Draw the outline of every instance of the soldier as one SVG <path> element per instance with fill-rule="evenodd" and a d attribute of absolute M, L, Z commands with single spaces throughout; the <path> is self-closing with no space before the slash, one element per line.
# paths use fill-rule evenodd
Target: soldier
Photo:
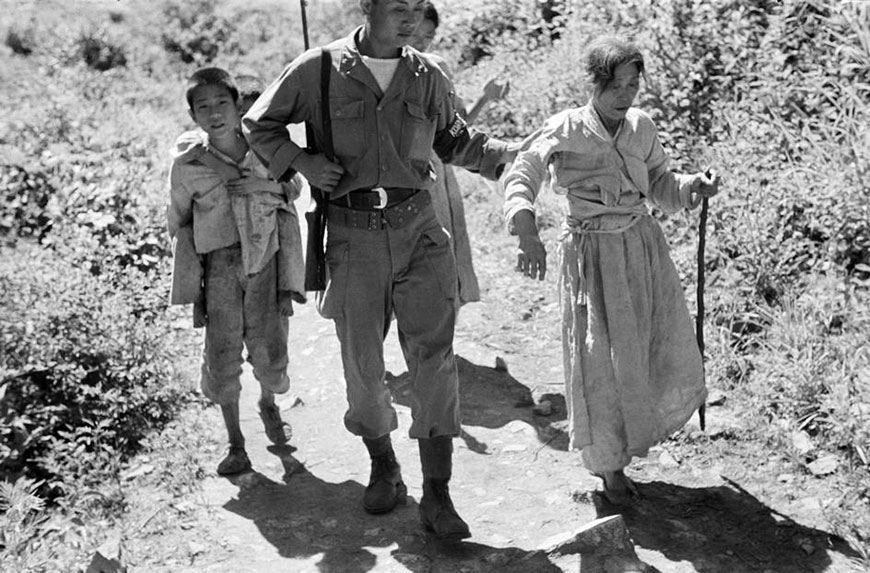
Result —
<path fill-rule="evenodd" d="M 453 351 L 456 287 L 455 262 L 447 234 L 437 220 L 428 191 L 432 183 L 431 149 L 442 159 L 494 179 L 515 153 L 512 145 L 469 131 L 454 107 L 451 81 L 425 56 L 408 46 L 423 17 L 426 0 L 359 0 L 366 22 L 351 34 L 318 50 L 309 50 L 291 62 L 242 119 L 247 138 L 275 178 L 284 180 L 296 170 L 328 196 L 326 258 L 330 277 L 319 308 L 324 317 L 333 319 L 340 342 L 349 407 L 344 417 L 345 428 L 362 438 L 371 456 L 371 477 L 363 498 L 364 509 L 373 514 L 390 512 L 407 494 L 389 436 L 397 427 L 397 418 L 385 380 L 383 341 L 394 312 L 400 341 L 410 373 L 413 393 L 411 437 L 418 440 L 424 482 L 419 508 L 422 524 L 441 539 L 463 539 L 471 536 L 468 527 L 455 510 L 447 488 L 452 472 L 453 437 L 460 435 L 457 367 Z M 290 139 L 286 125 L 308 121 L 320 150 L 327 134 L 334 140 L 334 162 L 321 153 L 308 153 Z M 323 54 L 329 54 L 327 110 L 320 104 Z M 330 112 L 331 134 L 324 133 L 322 111 Z"/>

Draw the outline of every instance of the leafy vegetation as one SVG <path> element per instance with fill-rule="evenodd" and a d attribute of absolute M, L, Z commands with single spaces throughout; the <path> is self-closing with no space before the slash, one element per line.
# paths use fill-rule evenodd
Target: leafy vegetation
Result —
<path fill-rule="evenodd" d="M 870 106 L 870 5 L 830 0 L 625 0 L 607 3 L 441 0 L 442 25 L 434 49 L 456 64 L 458 88 L 474 93 L 492 74 L 511 78 L 511 97 L 485 111 L 480 125 L 495 135 L 518 139 L 538 127 L 545 117 L 589 98 L 578 57 L 591 36 L 617 29 L 629 32 L 646 52 L 648 77 L 638 103 L 653 114 L 676 165 L 688 171 L 713 166 L 726 176 L 724 192 L 711 203 L 707 257 L 707 381 L 739 403 L 753 430 L 748 437 L 776 452 L 790 452 L 792 435 L 804 432 L 813 448 L 790 457 L 797 471 L 810 474 L 813 461 L 832 455 L 849 489 L 826 510 L 833 527 L 858 547 L 870 548 L 870 445 Z M 100 541 L 98 535 L 75 534 L 58 519 L 110 518 L 123 509 L 127 495 L 118 477 L 131 457 L 145 447 L 168 451 L 172 446 L 156 432 L 172 422 L 179 408 L 199 402 L 177 370 L 197 344 L 172 324 L 181 316 L 166 307 L 168 246 L 162 216 L 169 143 L 189 124 L 183 100 L 183 78 L 204 63 L 271 78 L 303 48 L 299 13 L 269 1 L 165 0 L 161 3 L 97 1 L 73 7 L 51 0 L 36 8 L 25 2 L 0 14 L 4 61 L 2 93 L 17 109 L 0 123 L 0 293 L 0 546 L 0 569 L 70 568 Z M 349 32 L 361 19 L 354 3 L 327 0 L 308 7 L 313 46 Z M 661 217 L 688 289 L 694 289 L 694 214 Z M 181 473 L 161 476 L 171 490 L 185 490 L 200 476 L 201 466 L 189 451 Z M 542 196 L 540 224 L 554 237 L 561 206 Z M 468 199 L 493 211 L 491 233 L 502 233 L 499 198 L 479 194 Z"/>

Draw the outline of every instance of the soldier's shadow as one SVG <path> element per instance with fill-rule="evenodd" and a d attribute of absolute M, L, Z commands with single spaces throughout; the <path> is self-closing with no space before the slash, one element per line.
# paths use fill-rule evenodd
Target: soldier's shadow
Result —
<path fill-rule="evenodd" d="M 305 566 L 294 563 L 295 570 L 341 573 L 359 573 L 376 570 L 393 570 L 397 561 L 406 571 L 427 572 L 436 567 L 440 570 L 504 571 L 514 573 L 533 571 L 558 573 L 559 569 L 552 564 L 544 553 L 513 548 L 498 548 L 472 542 L 440 542 L 422 529 L 419 523 L 417 502 L 409 496 L 407 503 L 386 515 L 372 516 L 364 512 L 361 504 L 364 488 L 362 484 L 350 480 L 339 483 L 331 483 L 321 479 L 302 465 L 292 454 L 292 447 L 270 447 L 270 451 L 281 459 L 285 470 L 282 484 L 254 471 L 232 477 L 230 481 L 239 487 L 238 497 L 226 502 L 224 508 L 254 522 L 263 537 L 276 548 L 282 557 L 306 560 Z M 277 562 L 276 571 L 283 567 Z"/>
<path fill-rule="evenodd" d="M 534 428 L 540 442 L 552 448 L 565 451 L 568 447 L 568 436 L 565 430 L 566 408 L 564 396 L 560 394 L 543 394 L 536 405 L 530 389 L 521 383 L 507 371 L 475 364 L 457 355 L 456 359 L 459 375 L 461 420 L 464 426 L 475 426 L 493 429 L 503 427 L 513 421 L 518 420 L 525 422 Z M 396 403 L 410 407 L 411 403 L 410 377 L 407 372 L 396 375 L 387 372 L 387 382 Z M 470 450 L 479 453 L 487 453 L 488 446 L 464 431 L 461 436 Z M 548 401 L 549 410 L 539 407 Z"/>
<path fill-rule="evenodd" d="M 697 570 L 740 572 L 766 571 L 788 573 L 801 571 L 812 572 L 828 571 L 832 563 L 828 551 L 835 551 L 849 558 L 858 558 L 857 553 L 844 541 L 827 532 L 799 524 L 764 504 L 734 481 L 726 480 L 726 486 L 691 488 L 659 481 L 637 482 L 641 500 L 627 507 L 612 506 L 597 493 L 594 500 L 599 517 L 621 513 L 635 545 L 662 553 L 673 562 L 691 562 Z"/>

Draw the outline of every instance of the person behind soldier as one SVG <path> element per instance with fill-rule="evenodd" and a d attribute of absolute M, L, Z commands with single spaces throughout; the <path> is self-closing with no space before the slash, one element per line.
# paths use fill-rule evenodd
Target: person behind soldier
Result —
<path fill-rule="evenodd" d="M 291 429 L 282 419 L 274 397 L 289 390 L 287 343 L 288 316 L 292 314 L 292 301 L 304 302 L 303 270 L 298 221 L 285 232 L 283 248 L 278 238 L 278 211 L 286 212 L 291 223 L 296 214 L 292 201 L 300 192 L 295 182 L 280 184 L 269 179 L 267 170 L 252 153 L 240 131 L 239 92 L 230 74 L 221 68 L 201 68 L 188 81 L 186 96 L 189 112 L 200 131 L 186 133 L 177 141 L 169 181 L 168 232 L 175 239 L 190 224 L 195 250 L 202 263 L 194 272 L 202 273 L 201 294 L 193 293 L 187 300 L 204 300 L 202 321 L 205 329 L 201 383 L 203 393 L 221 408 L 229 439 L 229 451 L 216 470 L 223 475 L 240 473 L 251 468 L 239 422 L 240 377 L 242 370 L 242 352 L 245 348 L 255 376 L 261 386 L 259 409 L 269 440 L 278 445 L 287 442 Z M 289 264 L 278 264 L 282 248 L 297 252 L 285 259 Z M 194 264 L 175 268 L 195 269 Z"/>
<path fill-rule="evenodd" d="M 661 229 L 648 210 L 648 203 L 668 212 L 697 206 L 702 198 L 716 195 L 720 178 L 702 173 L 678 174 L 672 171 L 650 115 L 633 106 L 645 70 L 643 56 L 635 45 L 622 37 L 604 36 L 589 44 L 584 63 L 593 93 L 588 104 L 553 115 L 524 147 L 505 176 L 505 216 L 512 233 L 520 237 L 516 270 L 531 278 L 543 279 L 547 270 L 545 249 L 536 227 L 534 202 L 548 176 L 553 190 L 566 198 L 568 212 L 560 247 L 560 278 L 566 394 L 571 448 L 580 449 L 585 467 L 603 480 L 605 498 L 616 504 L 629 504 L 638 496 L 636 485 L 623 473 L 633 456 L 645 456 L 649 448 L 682 426 L 702 404 L 706 396 L 702 360 L 680 282 Z"/>
<path fill-rule="evenodd" d="M 473 266 L 472 252 L 466 222 L 462 193 L 452 166 L 444 164 L 433 150 L 430 158 L 435 175 L 435 180 L 430 190 L 434 208 L 438 219 L 450 235 L 457 267 L 458 295 L 457 301 L 460 305 L 481 300 L 478 279 Z M 449 68 L 442 57 L 428 52 L 440 22 L 438 13 L 434 5 L 430 3 L 426 6 L 423 19 L 410 43 L 412 47 L 426 54 L 429 59 L 436 62 L 444 73 L 452 80 Z M 509 84 L 500 82 L 493 78 L 486 83 L 482 95 L 470 106 L 458 95 L 453 95 L 457 110 L 470 125 L 481 111 L 491 102 L 504 98 L 509 90 Z"/>
<path fill-rule="evenodd" d="M 410 437 L 418 441 L 423 477 L 423 493 L 419 506 L 421 523 L 439 538 L 454 540 L 470 537 L 469 527 L 454 508 L 448 485 L 452 475 L 453 438 L 460 434 L 458 375 L 453 349 L 457 271 L 448 236 L 436 218 L 431 203 L 432 168 L 429 160 L 432 149 L 443 159 L 494 179 L 515 153 L 511 145 L 468 130 L 453 104 L 450 81 L 432 61 L 408 45 L 423 17 L 426 0 L 359 0 L 366 22 L 348 36 L 324 46 L 330 56 L 328 105 L 335 156 L 332 162 L 322 153 L 307 153 L 289 138 L 287 124 L 309 122 L 319 147 L 324 142 L 320 100 L 322 50 L 309 50 L 289 64 L 242 119 L 250 145 L 266 161 L 273 176 L 280 180 L 296 170 L 328 196 L 326 258 L 329 278 L 319 309 L 322 315 L 333 320 L 340 343 L 348 402 L 343 424 L 352 433 L 362 438 L 371 458 L 371 475 L 363 496 L 363 508 L 373 514 L 388 512 L 404 500 L 407 491 L 389 434 L 398 427 L 397 417 L 385 379 L 383 344 L 393 312 L 411 380 L 412 396 Z"/>

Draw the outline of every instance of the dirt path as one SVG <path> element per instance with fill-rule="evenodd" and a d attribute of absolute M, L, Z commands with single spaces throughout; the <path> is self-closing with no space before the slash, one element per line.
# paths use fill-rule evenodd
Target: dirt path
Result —
<path fill-rule="evenodd" d="M 595 492 L 599 482 L 583 468 L 578 453 L 567 451 L 559 347 L 553 342 L 558 326 L 552 297 L 530 294 L 526 284 L 502 271 L 510 238 L 482 241 L 488 250 L 475 253 L 485 301 L 467 306 L 460 312 L 455 343 L 460 375 L 463 434 L 457 441 L 452 496 L 460 514 L 469 522 L 473 537 L 463 544 L 444 544 L 431 539 L 419 526 L 417 511 L 422 481 L 415 442 L 407 437 L 410 420 L 404 363 L 394 331 L 386 341 L 386 363 L 399 417 L 399 429 L 392 437 L 409 491 L 408 504 L 383 517 L 365 514 L 360 503 L 370 468 L 363 443 L 344 429 L 342 419 L 346 405 L 339 349 L 331 321 L 321 319 L 312 303 L 298 308 L 290 323 L 291 391 L 278 402 L 295 431 L 290 446 L 276 447 L 267 443 L 256 409 L 257 385 L 246 369 L 241 404 L 242 426 L 254 470 L 228 480 L 213 473 L 225 446 L 218 409 L 205 410 L 198 430 L 211 434 L 211 448 L 200 490 L 171 496 L 160 490 L 141 491 L 138 503 L 157 507 L 124 534 L 132 570 L 150 571 L 273 572 L 540 572 L 579 571 L 581 556 L 547 554 L 555 538 L 577 530 L 594 519 L 618 512 Z M 706 433 L 691 421 L 680 440 L 667 442 L 630 466 L 629 474 L 638 482 L 643 499 L 622 513 L 640 559 L 650 571 L 673 573 L 700 571 L 733 572 L 859 571 L 847 546 L 818 527 L 818 506 L 788 517 L 751 494 L 777 481 L 753 462 L 754 457 L 729 440 L 735 421 L 725 408 L 711 406 Z M 548 400 L 554 410 L 547 416 L 536 414 L 533 406 Z M 526 304 L 531 308 L 517 317 L 511 310 Z"/>
<path fill-rule="evenodd" d="M 582 468 L 578 454 L 566 451 L 567 442 L 563 432 L 564 404 L 550 392 L 556 410 L 550 417 L 535 415 L 531 406 L 547 392 L 533 391 L 510 372 L 495 370 L 496 353 L 476 343 L 474 325 L 485 318 L 486 305 L 470 306 L 462 312 L 456 343 L 460 368 L 464 432 L 457 445 L 453 496 L 458 509 L 471 526 L 473 539 L 459 545 L 442 544 L 431 539 L 419 528 L 417 514 L 421 477 L 415 443 L 406 436 L 410 417 L 403 386 L 405 369 L 394 334 L 387 341 L 387 362 L 401 423 L 393 439 L 409 490 L 409 503 L 386 516 L 369 516 L 360 505 L 369 470 L 364 445 L 343 428 L 344 390 L 338 348 L 331 323 L 319 317 L 311 304 L 297 310 L 291 336 L 293 388 L 279 404 L 295 429 L 291 446 L 275 447 L 267 444 L 256 410 L 256 383 L 246 371 L 242 401 L 242 422 L 254 471 L 227 480 L 210 472 L 186 506 L 186 523 L 165 539 L 178 545 L 172 559 L 147 566 L 148 571 L 241 571 L 348 572 L 379 571 L 450 572 L 506 571 L 515 572 L 579 571 L 580 555 L 554 556 L 538 550 L 555 537 L 615 511 L 593 493 L 598 483 Z M 721 478 L 723 468 L 717 464 L 682 465 L 665 449 L 657 449 L 649 459 L 632 467 L 645 499 L 623 514 L 642 561 L 663 572 L 718 571 L 849 571 L 845 556 L 830 547 L 826 533 L 793 522 L 762 504 L 735 482 Z M 712 408 L 709 431 L 715 433 L 720 423 L 716 408 Z M 214 429 L 221 426 L 216 409 L 210 411 Z"/>

